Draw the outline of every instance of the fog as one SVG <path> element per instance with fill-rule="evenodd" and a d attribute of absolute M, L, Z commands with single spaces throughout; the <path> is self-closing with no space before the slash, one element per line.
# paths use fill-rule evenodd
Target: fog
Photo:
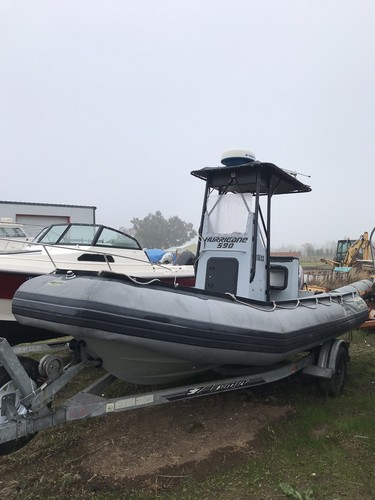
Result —
<path fill-rule="evenodd" d="M 297 178 L 313 187 L 311 193 L 274 197 L 273 246 L 319 244 L 348 237 L 354 239 L 375 226 L 372 197 L 375 100 L 374 33 L 374 1 L 237 0 L 144 1 L 108 0 L 66 0 L 59 2 L 31 0 L 0 0 L 0 157 L 2 173 L 0 200 L 97 206 L 97 221 L 115 227 L 129 227 L 132 217 L 142 218 L 159 209 L 166 218 L 176 215 L 198 228 L 204 184 L 190 175 L 191 170 L 219 164 L 222 152 L 234 148 L 249 148 L 259 159 L 305 175 Z"/>

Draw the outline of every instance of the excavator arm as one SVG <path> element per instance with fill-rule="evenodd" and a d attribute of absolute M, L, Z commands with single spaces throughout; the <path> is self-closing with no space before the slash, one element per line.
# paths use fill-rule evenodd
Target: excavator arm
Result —
<path fill-rule="evenodd" d="M 355 263 L 361 250 L 363 251 L 362 260 L 370 260 L 370 243 L 368 235 L 368 232 L 364 232 L 364 234 L 349 247 L 346 254 L 342 264 L 343 267 L 352 267 Z"/>
<path fill-rule="evenodd" d="M 341 264 L 337 261 L 329 259 L 321 258 L 320 261 L 326 264 L 331 265 L 337 266 Z"/>

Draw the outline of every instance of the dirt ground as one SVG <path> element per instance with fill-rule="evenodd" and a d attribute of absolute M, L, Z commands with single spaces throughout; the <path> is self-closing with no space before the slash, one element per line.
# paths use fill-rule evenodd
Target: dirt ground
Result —
<path fill-rule="evenodd" d="M 88 497 L 102 492 L 131 490 L 135 488 L 152 493 L 176 485 L 185 477 L 198 478 L 223 470 L 249 458 L 256 453 L 256 439 L 258 431 L 293 410 L 289 405 L 278 404 L 275 396 L 262 394 L 257 397 L 252 390 L 242 390 L 131 411 L 64 425 L 40 433 L 25 447 L 14 454 L 0 458 L 1 487 L 10 499 L 34 487 L 41 492 L 41 497 L 35 495 L 31 498 L 43 498 L 43 493 L 51 482 L 56 492 L 59 488 L 63 499 L 67 483 L 76 481 L 75 491 L 85 492 Z M 23 482 L 18 479 L 20 467 L 24 473 Z M 38 471 L 33 465 L 36 459 L 39 465 Z"/>
<path fill-rule="evenodd" d="M 98 439 L 84 440 L 81 449 L 81 455 L 74 460 L 86 477 L 110 477 L 115 481 L 124 479 L 133 481 L 138 478 L 147 479 L 153 483 L 159 475 L 171 476 L 191 473 L 204 462 L 221 452 L 223 458 L 233 452 L 251 453 L 251 443 L 260 429 L 271 422 L 283 416 L 291 409 L 287 406 L 280 406 L 252 402 L 248 394 L 224 394 L 157 407 L 111 416 L 98 429 Z M 218 460 L 213 459 L 211 466 Z"/>

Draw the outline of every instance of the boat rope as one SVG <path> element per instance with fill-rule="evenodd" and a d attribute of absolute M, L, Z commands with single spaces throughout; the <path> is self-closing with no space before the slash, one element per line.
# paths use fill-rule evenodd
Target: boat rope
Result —
<path fill-rule="evenodd" d="M 343 305 L 346 303 L 354 302 L 356 297 L 359 297 L 360 299 L 360 295 L 355 292 L 350 292 L 343 295 L 338 295 L 334 296 L 338 304 Z"/>
<path fill-rule="evenodd" d="M 323 301 L 319 302 L 319 298 L 317 298 L 318 302 L 318 304 L 326 306 L 330 306 L 334 303 L 333 298 L 334 297 L 330 296 L 326 298 L 330 299 L 328 301 L 328 303 L 324 303 L 327 301 Z"/>
<path fill-rule="evenodd" d="M 253 304 L 250 304 L 243 301 L 237 299 L 237 298 L 234 294 L 227 292 L 224 294 L 231 298 L 234 302 L 253 308 L 257 310 L 265 311 L 266 312 L 270 312 L 274 311 L 277 307 L 277 306 L 276 302 L 272 301 L 273 306 L 269 309 L 267 309 L 263 307 L 262 306 L 258 307 Z"/>
<path fill-rule="evenodd" d="M 292 306 L 283 306 L 279 304 L 276 305 L 277 308 L 287 310 L 292 310 L 296 309 L 299 305 L 303 305 L 302 304 L 299 299 L 297 299 L 296 304 Z M 316 308 L 318 304 L 316 304 L 316 307 L 312 307 L 315 309 Z M 306 307 L 308 307 L 307 305 Z"/>
<path fill-rule="evenodd" d="M 318 298 L 316 297 L 313 304 L 309 306 L 309 303 L 304 303 L 306 302 L 299 299 L 298 298 L 295 305 L 290 307 L 284 306 L 277 304 L 277 308 L 287 310 L 291 310 L 295 309 L 299 306 L 314 310 L 318 308 L 319 305 L 329 306 L 332 305 L 332 301 L 330 296 L 329 301 L 329 303 L 320 302 Z M 312 301 L 310 299 L 308 302 Z"/>
<path fill-rule="evenodd" d="M 335 303 L 343 306 L 345 302 L 352 302 L 356 296 L 355 292 L 351 293 L 351 300 L 345 300 L 342 295 L 338 295 L 334 297 L 331 296 L 325 297 L 325 300 L 319 300 L 318 296 L 313 299 L 310 297 L 308 301 L 297 299 L 294 305 L 288 306 L 272 301 L 272 305 L 268 308 L 262 306 L 258 306 L 240 300 L 232 293 L 227 292 L 224 294 L 229 297 L 235 302 L 252 308 L 258 310 L 266 312 L 271 312 L 277 309 L 288 310 L 293 310 L 298 308 L 299 306 L 314 310 L 320 306 L 324 306 L 328 307 L 333 305 Z M 312 305 L 311 303 L 312 299 L 313 301 Z"/>
<path fill-rule="evenodd" d="M 351 302 L 355 301 L 355 300 L 356 297 L 360 297 L 360 294 L 356 294 L 355 292 L 351 292 L 351 297 L 346 298 L 343 296 L 341 296 L 342 302 L 342 303 L 347 302 Z"/>
<path fill-rule="evenodd" d="M 160 279 L 156 278 L 150 280 L 146 282 L 141 282 L 136 280 L 138 279 L 132 277 L 128 275 L 126 275 L 129 280 L 130 280 L 134 283 L 138 285 L 143 285 L 141 286 L 149 285 L 156 282 L 160 282 Z"/>

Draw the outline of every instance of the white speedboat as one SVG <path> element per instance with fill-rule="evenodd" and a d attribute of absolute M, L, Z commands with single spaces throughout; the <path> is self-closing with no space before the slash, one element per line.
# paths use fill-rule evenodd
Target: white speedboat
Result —
<path fill-rule="evenodd" d="M 22 224 L 17 223 L 13 222 L 11 218 L 2 217 L 0 220 L 0 253 L 15 250 L 19 250 L 23 248 L 27 243 L 30 239 L 26 233 Z"/>
<path fill-rule="evenodd" d="M 29 244 L 20 250 L 0 253 L 0 326 L 1 336 L 7 339 L 11 345 L 20 343 L 51 338 L 50 333 L 23 327 L 16 322 L 11 310 L 11 302 L 15 292 L 20 285 L 31 278 L 50 273 L 56 269 L 61 268 L 72 270 L 80 269 L 94 271 L 108 270 L 142 279 L 146 281 L 157 279 L 173 283 L 182 283 L 189 286 L 194 284 L 194 270 L 193 266 L 164 265 L 152 264 L 136 239 L 127 234 L 107 226 L 92 224 L 72 224 L 52 225 L 46 228 Z"/>

